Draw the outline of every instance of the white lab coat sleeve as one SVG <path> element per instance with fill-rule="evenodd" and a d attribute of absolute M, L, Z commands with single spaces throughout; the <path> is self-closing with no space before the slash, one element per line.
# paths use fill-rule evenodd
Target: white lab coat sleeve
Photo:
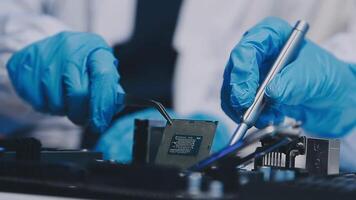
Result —
<path fill-rule="evenodd" d="M 0 3 L 0 72 L 0 97 L 6 98 L 0 100 L 3 104 L 5 100 L 14 102 L 12 98 L 16 98 L 10 84 L 9 80 L 7 76 L 6 63 L 13 53 L 34 42 L 61 31 L 69 28 L 58 20 L 43 12 L 44 3 L 39 0 L 31 0 L 27 1 L 15 0 L 2 0 Z M 3 111 L 4 106 L 1 106 Z"/>
<path fill-rule="evenodd" d="M 226 33 L 231 33 L 231 24 L 236 24 L 239 28 L 241 24 L 234 19 L 242 19 L 243 10 L 249 1 L 247 0 L 240 1 L 228 0 L 223 2 L 211 0 L 206 1 L 185 1 L 182 6 L 174 38 L 174 46 L 178 53 L 174 77 L 174 108 L 176 112 L 182 115 L 189 115 L 193 113 L 204 113 L 219 118 L 220 124 L 225 124 L 228 128 L 228 135 L 236 128 L 236 124 L 222 111 L 220 104 L 220 91 L 222 83 L 223 71 L 231 49 L 233 45 L 227 45 L 230 40 Z"/>
<path fill-rule="evenodd" d="M 345 61 L 347 62 L 356 63 L 356 14 L 352 14 L 354 15 L 349 19 L 349 23 L 347 27 L 345 27 L 345 31 L 340 32 L 336 34 L 322 44 L 322 46 L 331 52 L 340 59 Z M 356 4 L 354 7 L 355 7 L 356 10 Z"/>
<path fill-rule="evenodd" d="M 322 46 L 331 52 L 340 59 L 345 61 L 347 62 L 356 63 L 356 12 L 354 12 L 356 8 L 356 2 L 354 1 L 353 1 L 348 5 L 353 12 L 350 13 L 347 20 L 347 24 L 342 28 L 344 29 L 340 31 L 329 38 L 321 44 Z"/>
<path fill-rule="evenodd" d="M 37 121 L 45 115 L 37 113 L 27 104 L 18 97 L 11 85 L 6 68 L 6 63 L 13 53 L 34 42 L 54 34 L 63 30 L 68 30 L 68 27 L 55 18 L 50 16 L 50 13 L 44 14 L 43 11 L 44 1 L 36 0 L 21 1 L 19 0 L 2 0 L 0 3 L 0 103 L 0 125 L 1 127 L 0 134 L 6 134 L 9 132 L 13 131 L 12 128 L 19 128 L 24 122 L 26 124 Z M 8 119 L 4 123 L 2 119 Z M 13 122 L 15 124 L 8 123 L 7 121 Z M 49 3 L 52 1 L 47 1 L 45 2 Z"/>
<path fill-rule="evenodd" d="M 70 29 L 68 27 L 58 20 L 50 15 L 49 13 L 45 14 L 42 11 L 42 7 L 45 5 L 40 1 L 30 1 L 10 0 L 5 0 L 0 2 L 0 28 L 0 57 L 1 69 L 2 71 L 7 61 L 12 54 L 17 51 L 33 42 L 54 34 L 61 31 Z M 33 4 L 28 4 L 31 2 Z"/>
<path fill-rule="evenodd" d="M 43 1 L 37 0 L 22 1 L 20 0 L 2 0 L 0 3 L 0 70 L 0 81 L 6 80 L 6 63 L 13 53 L 19 50 L 33 42 L 39 40 L 63 30 L 69 29 L 63 23 L 47 14 L 42 13 L 45 5 Z M 51 2 L 53 1 L 47 1 L 47 4 Z"/>

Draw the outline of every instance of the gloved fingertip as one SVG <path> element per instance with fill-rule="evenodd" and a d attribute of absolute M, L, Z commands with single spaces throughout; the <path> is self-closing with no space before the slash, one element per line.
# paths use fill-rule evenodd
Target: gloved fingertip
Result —
<path fill-rule="evenodd" d="M 118 68 L 119 66 L 119 60 L 118 59 L 114 59 L 114 62 L 113 62 L 116 67 Z"/>
<path fill-rule="evenodd" d="M 225 113 L 227 115 L 234 121 L 237 122 L 238 120 L 237 112 L 234 112 L 234 110 L 231 105 L 230 98 L 231 88 L 229 84 L 224 81 L 221 91 L 220 96 L 221 104 L 220 104 L 222 109 Z"/>
<path fill-rule="evenodd" d="M 272 124 L 273 118 L 272 120 L 271 116 L 267 115 L 261 115 L 258 119 L 255 124 L 255 127 L 260 129 L 265 127 L 271 124 Z"/>
<path fill-rule="evenodd" d="M 280 80 L 280 76 L 278 73 L 270 82 L 267 86 L 265 90 L 265 92 L 266 96 L 270 98 L 272 100 L 276 102 L 279 102 L 281 98 L 282 93 L 281 88 L 282 84 Z"/>
<path fill-rule="evenodd" d="M 121 86 L 122 85 L 118 85 L 118 91 L 116 97 L 115 104 L 116 110 L 114 114 L 114 115 L 119 112 L 124 108 L 124 103 L 125 93 Z"/>
<path fill-rule="evenodd" d="M 253 103 L 255 95 L 255 88 L 251 88 L 251 86 L 247 86 L 246 84 L 240 84 L 238 85 L 233 85 L 231 92 L 230 99 L 232 107 L 239 110 L 242 110 L 247 108 Z"/>
<path fill-rule="evenodd" d="M 15 67 L 13 66 L 17 66 L 13 63 L 15 62 L 12 56 L 8 61 L 6 65 L 7 70 L 10 77 L 11 77 L 11 74 L 12 76 L 15 70 Z"/>
<path fill-rule="evenodd" d="M 119 58 L 118 60 L 115 56 L 113 63 L 117 71 L 119 71 L 120 63 Z M 119 73 L 119 77 L 120 79 L 120 75 Z"/>
<path fill-rule="evenodd" d="M 96 118 L 89 120 L 89 128 L 91 131 L 91 132 L 100 134 L 105 132 L 107 130 L 108 126 L 107 124 Z"/>
<path fill-rule="evenodd" d="M 269 107 L 262 112 L 255 125 L 258 128 L 263 128 L 269 125 L 277 125 L 283 122 L 285 118 L 285 116 L 280 112 L 274 108 L 270 107 Z"/>
<path fill-rule="evenodd" d="M 119 75 L 117 69 L 118 65 L 118 61 L 109 49 L 100 48 L 95 50 L 88 56 L 88 62 L 89 74 L 91 79 L 99 78 L 100 79 L 105 76 L 110 76 L 112 77 L 119 78 Z"/>

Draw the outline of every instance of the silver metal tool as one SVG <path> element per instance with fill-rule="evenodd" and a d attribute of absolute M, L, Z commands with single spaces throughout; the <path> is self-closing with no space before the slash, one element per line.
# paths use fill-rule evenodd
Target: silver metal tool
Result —
<path fill-rule="evenodd" d="M 136 106 L 141 107 L 153 107 L 157 109 L 160 113 L 167 121 L 169 125 L 172 125 L 173 121 L 171 117 L 169 115 L 164 106 L 159 102 L 154 100 L 146 99 L 141 98 L 126 94 L 122 95 L 123 94 L 120 94 L 120 98 L 123 98 L 124 105 Z"/>
<path fill-rule="evenodd" d="M 279 73 L 282 68 L 290 62 L 296 54 L 300 46 L 309 27 L 308 23 L 300 19 L 295 25 L 289 37 L 270 70 L 262 84 L 260 85 L 253 103 L 246 111 L 242 117 L 241 122 L 236 129 L 230 142 L 230 146 L 242 140 L 248 129 L 252 127 L 255 123 L 263 108 L 265 106 L 264 95 L 266 87 L 273 78 Z"/>

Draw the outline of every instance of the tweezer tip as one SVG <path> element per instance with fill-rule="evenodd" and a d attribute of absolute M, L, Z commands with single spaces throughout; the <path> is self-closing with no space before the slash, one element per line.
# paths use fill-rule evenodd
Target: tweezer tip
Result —
<path fill-rule="evenodd" d="M 174 124 L 173 123 L 173 122 L 170 118 L 168 121 L 167 119 L 167 124 L 170 125 Z"/>

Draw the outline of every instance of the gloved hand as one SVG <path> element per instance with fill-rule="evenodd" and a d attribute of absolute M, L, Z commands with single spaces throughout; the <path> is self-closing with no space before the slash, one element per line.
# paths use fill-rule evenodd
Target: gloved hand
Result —
<path fill-rule="evenodd" d="M 7 69 L 13 85 L 18 94 L 25 100 L 31 104 L 36 110 L 58 115 L 67 115 L 70 120 L 77 124 L 89 124 L 94 132 L 103 132 L 111 121 L 113 115 L 122 108 L 122 99 L 120 95 L 124 93 L 123 89 L 119 84 L 119 75 L 117 70 L 118 62 L 112 53 L 111 49 L 107 44 L 100 36 L 90 33 L 68 32 L 63 32 L 34 43 L 26 47 L 13 55 L 7 64 Z"/>
<path fill-rule="evenodd" d="M 285 67 L 268 85 L 265 94 L 269 102 L 255 126 L 259 127 L 264 126 L 271 122 L 278 123 L 282 121 L 284 115 L 302 121 L 304 129 L 320 136 L 337 137 L 350 132 L 356 125 L 356 66 L 339 60 L 330 53 L 306 39 L 303 44 L 295 60 Z M 253 102 L 258 86 L 264 79 L 269 69 L 292 31 L 292 27 L 286 22 L 278 18 L 269 17 L 263 20 L 244 34 L 241 40 L 232 51 L 224 73 L 224 80 L 221 92 L 221 102 L 223 110 L 238 124 L 241 115 Z"/>
<path fill-rule="evenodd" d="M 95 148 L 95 150 L 102 152 L 105 159 L 115 160 L 122 163 L 127 163 L 131 162 L 132 158 L 133 133 L 134 131 L 134 119 L 165 120 L 157 110 L 153 109 L 146 109 L 144 110 L 130 114 L 121 118 L 114 122 L 112 127 L 109 128 L 107 132 L 101 136 Z M 219 121 L 215 137 L 213 142 L 212 149 L 213 152 L 219 150 L 227 145 L 229 141 L 228 133 L 227 128 L 222 122 L 215 118 L 204 114 L 196 114 L 188 116 L 179 116 L 174 112 L 168 109 L 168 112 L 172 118 L 183 118 L 199 120 L 217 120 Z"/>

